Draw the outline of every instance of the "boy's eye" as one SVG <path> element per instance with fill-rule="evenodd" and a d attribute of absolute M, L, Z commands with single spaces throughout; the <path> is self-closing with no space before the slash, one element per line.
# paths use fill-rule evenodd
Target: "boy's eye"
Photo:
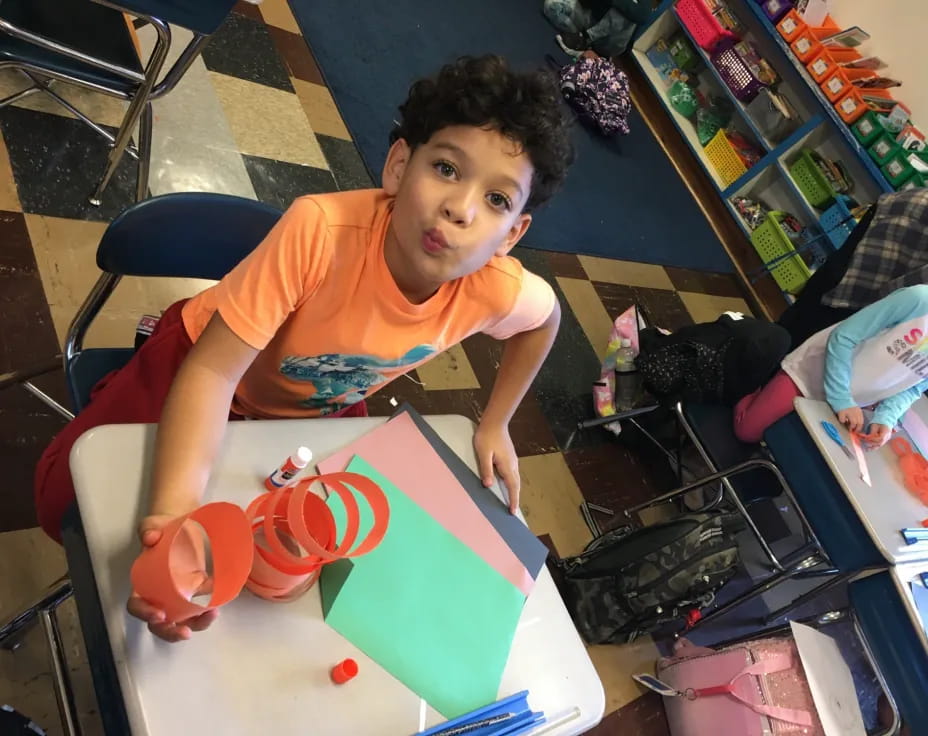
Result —
<path fill-rule="evenodd" d="M 511 210 L 512 206 L 511 201 L 506 195 L 498 192 L 493 192 L 487 195 L 487 199 L 493 207 L 507 210 Z"/>
<path fill-rule="evenodd" d="M 441 176 L 448 178 L 454 177 L 457 173 L 455 167 L 447 161 L 437 161 L 432 165 Z"/>

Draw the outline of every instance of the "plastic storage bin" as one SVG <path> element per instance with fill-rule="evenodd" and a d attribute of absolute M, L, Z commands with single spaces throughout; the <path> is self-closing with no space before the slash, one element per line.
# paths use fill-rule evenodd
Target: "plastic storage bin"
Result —
<path fill-rule="evenodd" d="M 830 102 L 834 103 L 836 102 L 854 88 L 854 80 L 877 76 L 875 72 L 868 70 L 863 70 L 845 69 L 841 67 L 837 67 L 820 85 L 823 92 Z"/>
<path fill-rule="evenodd" d="M 873 142 L 868 149 L 869 155 L 878 165 L 882 166 L 886 164 L 898 151 L 902 150 L 900 145 L 896 142 L 893 136 L 890 132 L 884 130 Z"/>
<path fill-rule="evenodd" d="M 806 66 L 809 73 L 816 82 L 820 84 L 833 74 L 839 68 L 839 64 L 861 59 L 860 53 L 853 49 L 846 49 L 839 47 L 828 47 L 822 49 L 818 54 L 814 56 Z"/>
<path fill-rule="evenodd" d="M 793 0 L 761 0 L 760 4 L 763 11 L 769 20 L 774 23 L 778 22 L 781 18 L 793 8 Z"/>
<path fill-rule="evenodd" d="M 818 168 L 809 150 L 803 148 L 799 157 L 789 168 L 790 175 L 798 188 L 811 205 L 818 208 L 824 208 L 834 200 L 836 193 L 831 185 Z"/>
<path fill-rule="evenodd" d="M 913 176 L 904 181 L 898 188 L 899 191 L 902 191 L 915 188 L 925 187 L 928 182 L 928 178 L 926 175 L 916 172 Z"/>
<path fill-rule="evenodd" d="M 677 0 L 674 9 L 681 22 L 699 46 L 708 51 L 714 50 L 717 45 L 724 40 L 737 40 L 738 36 L 721 25 L 702 0 Z"/>
<path fill-rule="evenodd" d="M 735 46 L 735 42 L 729 41 L 719 46 L 709 59 L 723 80 L 737 99 L 746 104 L 754 100 L 762 88 L 768 86 L 756 77 Z"/>
<path fill-rule="evenodd" d="M 820 218 L 820 224 L 826 236 L 835 249 L 839 249 L 850 235 L 857 223 L 856 219 L 852 217 L 848 203 L 852 200 L 844 195 L 838 195 L 834 203 L 823 212 Z"/>
<path fill-rule="evenodd" d="M 851 85 L 850 90 L 840 99 L 833 105 L 844 122 L 850 125 L 872 108 L 869 105 L 863 96 L 864 90 L 868 96 L 880 97 L 889 100 L 893 100 L 893 96 L 884 90 L 878 89 L 873 89 L 863 90 L 855 86 Z"/>
<path fill-rule="evenodd" d="M 747 172 L 747 168 L 730 143 L 724 129 L 718 131 L 704 148 L 704 152 L 721 179 L 723 188 L 728 186 Z"/>
<path fill-rule="evenodd" d="M 795 248 L 783 229 L 780 223 L 785 213 L 777 211 L 771 211 L 763 223 L 751 233 L 751 243 L 766 265 L 782 257 L 795 252 Z M 811 276 L 811 271 L 798 252 L 794 257 L 784 258 L 770 268 L 771 275 L 783 291 L 794 294 L 799 292 Z"/>
<path fill-rule="evenodd" d="M 811 61 L 824 47 L 819 41 L 838 32 L 842 29 L 832 20 L 830 16 L 826 16 L 823 26 L 815 27 L 808 26 L 794 37 L 790 45 L 793 52 L 799 61 L 805 64 Z"/>
<path fill-rule="evenodd" d="M 876 112 L 869 110 L 854 122 L 851 129 L 854 136 L 862 145 L 869 146 L 884 130 L 883 126 Z"/>
<path fill-rule="evenodd" d="M 670 39 L 668 46 L 668 51 L 679 69 L 686 71 L 691 71 L 699 65 L 700 58 L 688 39 L 682 32 Z"/>
<path fill-rule="evenodd" d="M 780 21 L 776 27 L 781 36 L 790 44 L 802 31 L 809 27 L 807 25 L 795 10 L 790 10 Z"/>

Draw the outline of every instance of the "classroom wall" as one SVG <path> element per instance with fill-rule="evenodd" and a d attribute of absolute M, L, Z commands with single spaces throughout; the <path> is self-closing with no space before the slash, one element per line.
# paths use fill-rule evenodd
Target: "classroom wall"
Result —
<path fill-rule="evenodd" d="M 830 0 L 829 5 L 832 15 L 841 26 L 858 25 L 872 37 L 862 51 L 866 55 L 877 55 L 890 65 L 880 73 L 900 80 L 904 85 L 894 90 L 895 96 L 911 109 L 913 118 L 923 131 L 928 133 L 928 63 L 925 59 L 925 50 L 928 45 L 928 0 Z"/>

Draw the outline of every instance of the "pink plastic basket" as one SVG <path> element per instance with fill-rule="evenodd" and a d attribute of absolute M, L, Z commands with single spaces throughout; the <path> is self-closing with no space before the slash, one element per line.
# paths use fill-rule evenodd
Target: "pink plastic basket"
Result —
<path fill-rule="evenodd" d="M 707 51 L 712 51 L 722 41 L 728 39 L 732 41 L 739 40 L 737 35 L 722 26 L 713 15 L 702 0 L 676 0 L 675 11 L 681 22 L 687 29 L 698 45 Z"/>

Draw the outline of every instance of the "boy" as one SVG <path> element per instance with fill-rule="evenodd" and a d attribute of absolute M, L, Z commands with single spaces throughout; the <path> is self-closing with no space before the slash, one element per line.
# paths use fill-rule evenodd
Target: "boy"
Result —
<path fill-rule="evenodd" d="M 154 545 L 167 521 L 198 506 L 229 417 L 307 417 L 366 413 L 362 398 L 478 330 L 507 341 L 497 379 L 474 439 L 483 482 L 490 485 L 495 468 L 507 486 L 511 511 L 517 509 L 520 477 L 507 425 L 553 343 L 561 312 L 551 287 L 507 255 L 528 229 L 532 209 L 547 199 L 562 182 L 571 158 L 569 127 L 556 85 L 546 74 L 515 74 L 500 57 L 464 58 L 411 87 L 383 169 L 383 189 L 302 197 L 294 202 L 263 242 L 216 286 L 168 309 L 155 331 L 127 366 L 98 391 L 90 405 L 54 440 L 37 468 L 36 489 L 40 523 L 53 537 L 58 535 L 61 516 L 74 495 L 67 466 L 70 446 L 84 430 L 103 423 L 159 420 L 149 509 L 139 528 L 143 545 Z M 179 641 L 212 622 L 213 613 L 187 622 L 165 622 L 163 613 L 135 596 L 128 609 L 164 640 Z M 125 411 L 141 392 L 149 406 L 145 411 Z"/>

